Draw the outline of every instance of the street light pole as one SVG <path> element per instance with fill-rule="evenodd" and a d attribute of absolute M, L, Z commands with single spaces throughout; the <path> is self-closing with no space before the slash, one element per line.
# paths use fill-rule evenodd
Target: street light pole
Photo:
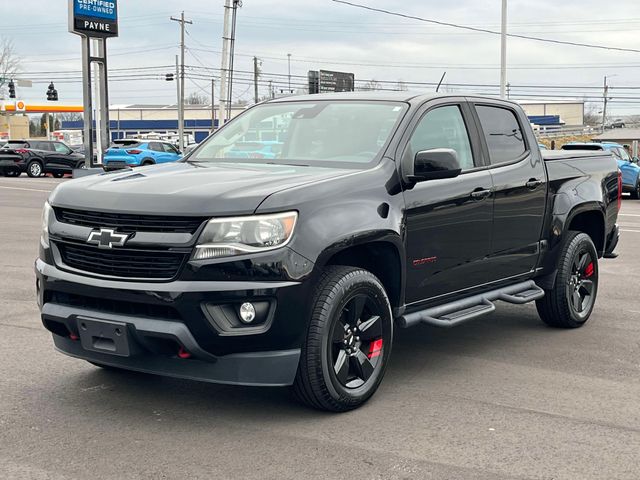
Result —
<path fill-rule="evenodd" d="M 506 98 L 507 72 L 507 0 L 502 0 L 502 11 L 501 34 L 501 62 L 500 85 L 500 98 Z"/>

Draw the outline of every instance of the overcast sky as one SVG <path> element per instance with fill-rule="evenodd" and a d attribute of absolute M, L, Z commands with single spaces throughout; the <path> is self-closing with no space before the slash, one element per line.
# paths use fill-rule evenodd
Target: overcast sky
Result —
<path fill-rule="evenodd" d="M 291 66 L 294 86 L 302 83 L 309 69 L 329 69 L 354 72 L 357 80 L 371 79 L 393 82 L 383 85 L 393 89 L 396 81 L 437 82 L 445 70 L 447 84 L 497 85 L 499 80 L 500 40 L 498 36 L 443 27 L 366 11 L 324 0 L 244 0 L 237 22 L 236 69 L 250 73 L 254 54 L 262 60 L 263 82 L 273 78 L 276 88 L 286 88 L 286 77 L 272 77 L 265 74 L 287 74 L 287 53 L 291 53 Z M 170 103 L 175 101 L 175 84 L 162 81 L 159 74 L 170 71 L 178 52 L 179 26 L 168 19 L 182 10 L 194 23 L 188 27 L 186 64 L 200 69 L 191 71 L 210 76 L 211 72 L 200 67 L 220 68 L 223 0 L 119 0 L 120 37 L 109 40 L 112 104 L 149 103 Z M 640 54 L 547 44 L 523 39 L 510 39 L 508 51 L 509 70 L 508 77 L 515 95 L 541 95 L 574 97 L 602 95 L 603 75 L 610 75 L 614 111 L 622 113 L 640 113 L 640 89 L 636 99 L 615 103 L 619 95 L 635 96 L 633 91 L 615 90 L 616 86 L 640 86 Z M 44 101 L 48 78 L 55 79 L 61 103 L 81 104 L 80 70 L 80 38 L 67 32 L 66 0 L 21 0 L 3 8 L 0 35 L 11 38 L 21 59 L 21 77 L 38 81 L 32 89 L 19 89 L 19 96 L 28 101 Z M 640 49 L 640 3 L 636 0 L 599 1 L 593 0 L 509 0 L 509 30 L 514 33 L 561 40 Z M 500 0 L 444 2 L 440 0 L 354 0 L 355 2 L 437 20 L 498 30 L 500 22 Z M 246 73 L 238 73 L 239 84 L 234 87 L 234 97 L 250 99 L 253 92 Z M 186 85 L 187 92 L 210 92 L 210 84 L 205 78 L 192 78 Z M 132 73 L 118 69 L 146 67 L 133 73 L 149 75 L 143 80 L 115 79 Z M 530 89 L 522 86 L 572 86 L 580 89 Z M 465 91 L 489 92 L 487 87 L 466 87 Z M 260 94 L 267 94 L 267 86 L 263 83 Z"/>

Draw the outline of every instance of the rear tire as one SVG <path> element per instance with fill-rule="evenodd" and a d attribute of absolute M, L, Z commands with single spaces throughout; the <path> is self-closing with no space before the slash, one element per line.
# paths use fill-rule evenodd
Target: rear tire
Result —
<path fill-rule="evenodd" d="M 37 160 L 30 161 L 27 167 L 27 173 L 29 177 L 35 178 L 39 177 L 43 175 L 43 167 L 41 162 Z"/>
<path fill-rule="evenodd" d="M 153 165 L 156 163 L 151 159 L 144 159 L 141 164 L 141 166 L 148 166 Z"/>
<path fill-rule="evenodd" d="M 302 349 L 298 370 L 293 387 L 294 394 L 300 401 L 313 408 L 335 412 L 342 412 L 354 409 L 362 405 L 374 394 L 382 380 L 390 356 L 393 337 L 393 320 L 389 301 L 381 282 L 371 273 L 365 270 L 343 266 L 329 266 L 321 276 L 312 305 L 311 316 Z"/>
<path fill-rule="evenodd" d="M 587 234 L 575 231 L 570 231 L 563 245 L 559 259 L 559 265 L 554 287 L 545 291 L 545 297 L 535 302 L 541 319 L 549 326 L 559 328 L 577 328 L 583 326 L 589 318 L 594 308 L 598 286 L 598 259 L 595 247 L 591 239 Z"/>

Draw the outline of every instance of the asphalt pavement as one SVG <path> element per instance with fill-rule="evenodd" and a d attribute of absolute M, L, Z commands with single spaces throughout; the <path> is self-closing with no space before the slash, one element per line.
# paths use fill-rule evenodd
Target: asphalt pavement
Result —
<path fill-rule="evenodd" d="M 600 263 L 600 289 L 594 314 L 585 328 L 569 331 L 550 329 L 541 323 L 532 304 L 522 307 L 500 304 L 494 314 L 448 331 L 423 326 L 397 331 L 389 370 L 375 397 L 360 410 L 340 415 L 312 411 L 294 402 L 287 390 L 221 386 L 126 372 L 108 372 L 54 351 L 49 333 L 41 325 L 35 299 L 33 264 L 38 248 L 41 208 L 49 193 L 61 181 L 49 178 L 0 178 L 0 479 L 299 479 L 303 478 L 406 479 L 640 479 L 640 300 L 638 295 L 640 227 L 640 202 L 625 198 L 619 222 L 623 230 L 618 259 Z"/>

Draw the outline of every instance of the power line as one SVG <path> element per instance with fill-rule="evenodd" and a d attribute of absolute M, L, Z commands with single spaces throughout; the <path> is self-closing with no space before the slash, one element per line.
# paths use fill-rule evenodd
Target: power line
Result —
<path fill-rule="evenodd" d="M 331 0 L 332 2 L 346 5 L 366 10 L 418 21 L 472 31 L 497 35 L 501 35 L 501 32 L 484 28 L 475 27 L 430 19 L 379 8 L 373 7 L 344 0 Z M 558 40 L 511 33 L 507 33 L 508 37 L 517 38 L 547 43 L 566 45 L 607 50 L 612 51 L 620 51 L 625 52 L 640 53 L 640 49 L 627 48 L 623 47 L 616 47 Z"/>

